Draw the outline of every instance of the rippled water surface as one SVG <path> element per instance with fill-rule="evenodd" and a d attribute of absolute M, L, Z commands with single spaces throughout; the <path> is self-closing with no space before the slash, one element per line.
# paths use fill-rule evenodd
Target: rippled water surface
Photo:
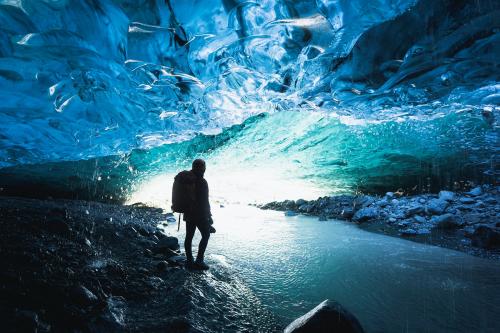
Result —
<path fill-rule="evenodd" d="M 324 222 L 304 216 L 287 217 L 281 212 L 263 211 L 247 206 L 232 205 L 213 210 L 217 232 L 210 240 L 207 252 L 209 263 L 213 266 L 210 274 L 217 274 L 217 270 L 229 270 L 235 273 L 279 319 L 283 326 L 327 298 L 337 300 L 352 312 L 360 321 L 367 332 L 500 332 L 500 263 L 474 257 L 454 251 L 363 231 L 351 224 L 332 220 Z M 167 226 L 168 232 L 182 239 L 184 235 L 184 224 L 178 234 L 176 225 Z"/>

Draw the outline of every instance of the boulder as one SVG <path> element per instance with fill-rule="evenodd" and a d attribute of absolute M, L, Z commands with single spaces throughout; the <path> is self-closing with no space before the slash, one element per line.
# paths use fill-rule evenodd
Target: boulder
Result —
<path fill-rule="evenodd" d="M 425 209 L 424 208 L 422 205 L 418 204 L 414 204 L 407 209 L 405 213 L 406 217 L 409 217 L 414 215 L 417 214 L 423 213 Z"/>
<path fill-rule="evenodd" d="M 295 211 L 289 210 L 284 212 L 285 216 L 296 216 L 297 214 Z"/>
<path fill-rule="evenodd" d="M 296 200 L 295 204 L 298 208 L 299 207 L 307 203 L 304 199 L 298 199 L 299 200 Z"/>
<path fill-rule="evenodd" d="M 295 320 L 285 328 L 284 333 L 329 333 L 333 332 L 352 333 L 359 333 L 364 332 L 361 325 L 357 319 L 337 302 L 325 300 L 309 312 Z"/>
<path fill-rule="evenodd" d="M 441 229 L 452 229 L 461 226 L 461 221 L 454 215 L 449 213 L 441 215 L 432 217 L 431 222 L 436 228 Z"/>
<path fill-rule="evenodd" d="M 433 199 L 428 202 L 428 203 L 426 207 L 426 211 L 430 214 L 435 215 L 439 215 L 443 214 L 448 205 L 448 201 L 441 199 Z"/>
<path fill-rule="evenodd" d="M 81 285 L 73 289 L 72 294 L 73 299 L 75 303 L 84 306 L 95 304 L 98 300 L 97 296 L 94 295 L 90 290 L 85 287 Z"/>
<path fill-rule="evenodd" d="M 479 196 L 483 194 L 483 190 L 482 189 L 480 186 L 478 186 L 472 189 L 468 192 L 467 193 L 468 195 L 475 196 Z"/>
<path fill-rule="evenodd" d="M 476 228 L 474 232 L 471 236 L 472 240 L 472 245 L 483 248 L 500 248 L 500 228 L 488 225 L 481 225 Z"/>
<path fill-rule="evenodd" d="M 454 192 L 448 191 L 443 191 L 445 190 L 441 191 L 440 191 L 438 195 L 440 200 L 450 201 L 453 200 L 455 195 Z"/>
<path fill-rule="evenodd" d="M 378 217 L 378 212 L 375 208 L 371 207 L 367 207 L 359 210 L 355 213 L 352 219 L 357 222 L 364 222 Z"/>
<path fill-rule="evenodd" d="M 353 217 L 354 213 L 354 211 L 350 208 L 346 208 L 342 210 L 340 214 L 343 218 L 347 219 L 351 219 Z"/>
<path fill-rule="evenodd" d="M 160 239 L 156 245 L 156 247 L 153 251 L 157 254 L 159 250 L 163 248 L 167 248 L 175 251 L 179 249 L 178 239 L 175 237 L 168 237 L 167 235 L 167 237 Z"/>

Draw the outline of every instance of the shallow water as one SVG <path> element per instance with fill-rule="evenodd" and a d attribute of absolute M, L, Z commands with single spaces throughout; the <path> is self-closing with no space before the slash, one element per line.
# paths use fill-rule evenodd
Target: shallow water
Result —
<path fill-rule="evenodd" d="M 326 298 L 334 299 L 342 304 L 358 318 L 367 332 L 500 332 L 500 263 L 470 256 L 463 253 L 368 232 L 348 223 L 332 220 L 321 222 L 314 218 L 301 216 L 285 217 L 282 212 L 264 211 L 248 206 L 230 205 L 223 208 L 214 209 L 214 219 L 217 232 L 210 240 L 207 252 L 207 260 L 213 266 L 211 271 L 224 270 L 233 272 L 253 291 L 263 304 L 275 314 L 283 326 L 304 313 Z M 177 234 L 177 225 L 172 224 L 167 227 L 168 232 L 182 240 L 184 236 L 184 225 Z M 200 238 L 197 232 L 195 241 Z"/>

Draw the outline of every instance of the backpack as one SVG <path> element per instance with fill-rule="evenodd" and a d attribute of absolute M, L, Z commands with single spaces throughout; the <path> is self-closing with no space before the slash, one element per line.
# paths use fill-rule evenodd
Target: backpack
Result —
<path fill-rule="evenodd" d="M 173 212 L 184 213 L 188 212 L 192 207 L 195 200 L 195 186 L 196 176 L 190 171 L 185 170 L 180 172 L 175 176 L 173 185 L 172 190 L 172 205 L 171 207 Z"/>

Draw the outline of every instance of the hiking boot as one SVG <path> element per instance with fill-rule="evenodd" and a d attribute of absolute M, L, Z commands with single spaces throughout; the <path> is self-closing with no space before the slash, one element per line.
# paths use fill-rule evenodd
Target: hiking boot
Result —
<path fill-rule="evenodd" d="M 195 261 L 194 265 L 197 269 L 204 270 L 208 270 L 209 268 L 209 266 L 202 260 L 196 260 L 196 263 Z"/>
<path fill-rule="evenodd" d="M 216 231 L 216 230 L 213 226 L 209 226 L 209 229 L 210 233 L 215 233 Z"/>

